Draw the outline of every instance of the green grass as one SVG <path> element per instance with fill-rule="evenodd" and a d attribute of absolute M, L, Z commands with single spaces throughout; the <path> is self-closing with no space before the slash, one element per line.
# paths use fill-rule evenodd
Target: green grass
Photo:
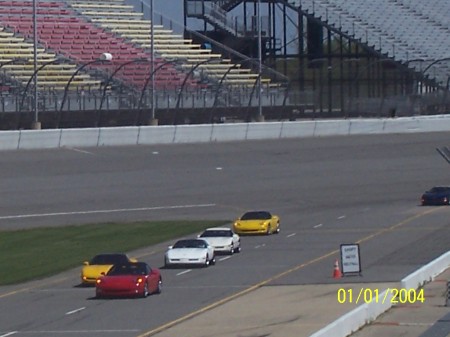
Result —
<path fill-rule="evenodd" d="M 0 285 L 14 284 L 35 279 L 49 276 L 77 266 L 81 266 L 83 262 L 102 252 L 126 252 L 143 247 L 152 245 L 183 236 L 199 232 L 208 227 L 223 225 L 228 221 L 162 221 L 158 222 L 112 223 L 32 229 L 28 229 L 12 231 L 0 231 L 0 264 L 2 272 L 0 274 Z"/>

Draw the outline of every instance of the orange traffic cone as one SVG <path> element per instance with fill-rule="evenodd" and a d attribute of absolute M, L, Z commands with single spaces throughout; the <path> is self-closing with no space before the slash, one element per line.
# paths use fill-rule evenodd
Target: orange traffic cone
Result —
<path fill-rule="evenodd" d="M 342 277 L 342 275 L 341 271 L 339 267 L 338 259 L 336 259 L 334 265 L 333 278 L 338 279 Z"/>

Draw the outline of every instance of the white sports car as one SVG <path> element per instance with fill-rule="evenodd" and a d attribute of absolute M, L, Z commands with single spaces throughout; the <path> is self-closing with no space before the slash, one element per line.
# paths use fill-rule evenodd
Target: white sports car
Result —
<path fill-rule="evenodd" d="M 202 239 L 185 239 L 177 241 L 172 247 L 171 245 L 165 255 L 165 259 L 164 264 L 166 268 L 176 265 L 198 265 L 206 267 L 215 264 L 215 259 L 214 248 L 208 244 L 208 242 Z"/>
<path fill-rule="evenodd" d="M 240 238 L 238 234 L 234 233 L 230 228 L 216 227 L 207 229 L 198 237 L 205 240 L 214 248 L 216 253 L 224 253 L 233 254 L 236 252 L 240 252 L 241 248 Z"/>

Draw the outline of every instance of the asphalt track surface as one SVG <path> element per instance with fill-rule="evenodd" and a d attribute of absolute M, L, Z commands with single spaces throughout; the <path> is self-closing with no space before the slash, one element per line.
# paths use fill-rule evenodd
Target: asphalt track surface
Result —
<path fill-rule="evenodd" d="M 234 297 L 263 286 L 333 283 L 332 266 L 341 243 L 359 243 L 361 247 L 362 276 L 348 278 L 348 282 L 395 282 L 448 250 L 450 246 L 449 207 L 420 207 L 419 200 L 421 193 L 432 186 L 450 184 L 450 167 L 435 151 L 436 147 L 448 145 L 450 133 L 355 136 L 229 143 L 2 152 L 0 158 L 0 229 L 11 229 L 99 222 L 170 219 L 221 219 L 232 220 L 248 209 L 267 209 L 281 217 L 281 233 L 277 235 L 242 238 L 242 253 L 220 257 L 216 265 L 203 269 L 162 269 L 164 293 L 144 299 L 98 300 L 93 298 L 94 289 L 79 287 L 79 268 L 51 278 L 16 286 L 0 287 L 0 337 L 18 336 L 146 336 L 194 312 L 204 311 Z M 136 251 L 131 254 L 155 267 L 161 267 L 167 242 L 157 246 Z M 270 300 L 266 307 L 253 309 L 261 312 L 261 320 L 270 313 Z"/>

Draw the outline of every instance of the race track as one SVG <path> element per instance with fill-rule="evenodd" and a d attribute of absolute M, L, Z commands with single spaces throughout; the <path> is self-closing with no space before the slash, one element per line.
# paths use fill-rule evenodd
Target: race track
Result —
<path fill-rule="evenodd" d="M 45 336 L 115 336 L 126 337 L 147 335 L 165 324 L 198 310 L 205 310 L 231 297 L 263 285 L 330 283 L 335 281 L 330 275 L 341 243 L 360 243 L 363 276 L 350 278 L 349 282 L 395 282 L 449 249 L 450 245 L 449 221 L 450 207 L 420 207 L 419 200 L 421 193 L 434 185 L 450 184 L 450 167 L 435 151 L 436 147 L 448 145 L 449 133 L 357 136 L 230 143 L 47 150 L 39 151 L 2 152 L 0 170 L 1 187 L 0 229 L 8 229 L 112 221 L 172 219 L 221 219 L 232 220 L 248 209 L 267 209 L 280 216 L 282 231 L 277 235 L 242 238 L 243 253 L 218 258 L 216 265 L 206 269 L 163 269 L 164 293 L 146 299 L 100 300 L 93 299 L 94 289 L 79 287 L 79 268 L 51 278 L 17 286 L 0 288 L 0 337 Z M 132 253 L 155 267 L 162 267 L 164 251 L 169 242 Z"/>

